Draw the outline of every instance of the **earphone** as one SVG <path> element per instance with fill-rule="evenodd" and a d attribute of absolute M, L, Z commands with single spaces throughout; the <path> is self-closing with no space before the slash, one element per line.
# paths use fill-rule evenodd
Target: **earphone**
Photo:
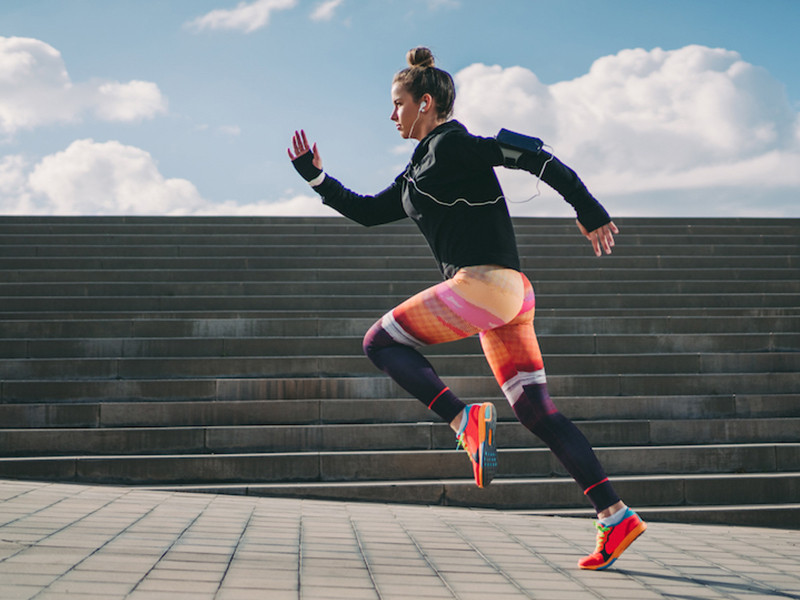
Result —
<path fill-rule="evenodd" d="M 418 120 L 425 111 L 427 107 L 427 101 L 423 100 L 418 111 L 418 113 L 411 127 L 408 138 L 411 138 L 415 126 Z"/>

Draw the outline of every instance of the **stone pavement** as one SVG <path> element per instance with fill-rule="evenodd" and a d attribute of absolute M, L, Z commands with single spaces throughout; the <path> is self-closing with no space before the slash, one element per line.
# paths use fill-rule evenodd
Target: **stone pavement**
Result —
<path fill-rule="evenodd" d="M 651 523 L 647 532 L 606 572 L 589 572 L 576 569 L 576 561 L 595 546 L 591 520 L 535 516 L 518 513 L 457 508 L 313 501 L 149 491 L 129 488 L 0 481 L 0 596 L 3 600 L 68 598 L 148 600 L 349 599 L 500 599 L 527 598 L 551 600 L 595 599 L 638 600 L 665 598 L 686 600 L 787 598 L 800 600 L 800 531 L 736 527 Z"/>

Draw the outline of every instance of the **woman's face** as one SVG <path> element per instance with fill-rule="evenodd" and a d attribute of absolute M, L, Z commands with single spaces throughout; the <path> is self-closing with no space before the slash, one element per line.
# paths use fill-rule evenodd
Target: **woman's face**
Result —
<path fill-rule="evenodd" d="M 420 111 L 421 102 L 415 102 L 412 96 L 401 83 L 396 83 L 392 85 L 391 94 L 393 106 L 393 111 L 390 118 L 395 124 L 402 138 L 407 139 L 413 136 L 418 139 L 417 136 L 422 128 L 420 122 L 424 116 Z"/>

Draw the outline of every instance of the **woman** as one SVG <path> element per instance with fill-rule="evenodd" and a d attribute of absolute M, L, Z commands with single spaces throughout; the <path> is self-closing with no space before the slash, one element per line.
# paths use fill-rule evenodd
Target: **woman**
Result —
<path fill-rule="evenodd" d="M 617 227 L 572 170 L 541 148 L 540 141 L 503 130 L 497 139 L 473 136 L 452 117 L 456 91 L 451 75 L 435 67 L 432 53 L 426 48 L 416 48 L 408 52 L 409 67 L 395 74 L 391 90 L 394 109 L 391 116 L 402 138 L 419 140 L 408 166 L 388 188 L 373 196 L 358 195 L 324 172 L 316 144 L 310 147 L 304 131 L 295 132 L 288 154 L 295 167 L 329 207 L 367 227 L 411 217 L 426 238 L 445 280 L 405 301 L 373 325 L 364 338 L 364 351 L 373 363 L 452 426 L 458 441 L 470 456 L 477 486 L 487 486 L 496 472 L 495 407 L 490 403 L 466 405 L 440 380 L 433 367 L 416 348 L 480 334 L 481 346 L 496 378 L 520 422 L 547 444 L 580 486 L 598 513 L 597 551 L 579 561 L 581 569 L 607 569 L 647 525 L 619 499 L 585 437 L 572 422 L 560 413 L 548 395 L 543 361 L 533 326 L 535 300 L 530 281 L 522 274 L 512 223 L 494 168 L 501 165 L 526 170 L 541 177 L 576 208 L 578 229 L 591 243 L 597 256 L 611 252 Z"/>

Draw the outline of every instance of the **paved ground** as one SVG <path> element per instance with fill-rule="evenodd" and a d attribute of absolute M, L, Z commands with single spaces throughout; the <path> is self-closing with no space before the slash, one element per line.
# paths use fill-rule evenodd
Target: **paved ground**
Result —
<path fill-rule="evenodd" d="M 595 546 L 590 520 L 530 516 L 486 510 L 309 501 L 145 491 L 123 488 L 0 481 L 0 596 L 3 600 L 68 598 L 97 599 L 241 600 L 256 599 L 488 599 L 539 598 L 547 600 L 599 599 L 638 600 L 669 598 L 678 600 L 787 598 L 800 600 L 800 531 L 651 523 L 648 530 L 611 569 L 601 573 L 577 570 L 576 561 Z"/>

